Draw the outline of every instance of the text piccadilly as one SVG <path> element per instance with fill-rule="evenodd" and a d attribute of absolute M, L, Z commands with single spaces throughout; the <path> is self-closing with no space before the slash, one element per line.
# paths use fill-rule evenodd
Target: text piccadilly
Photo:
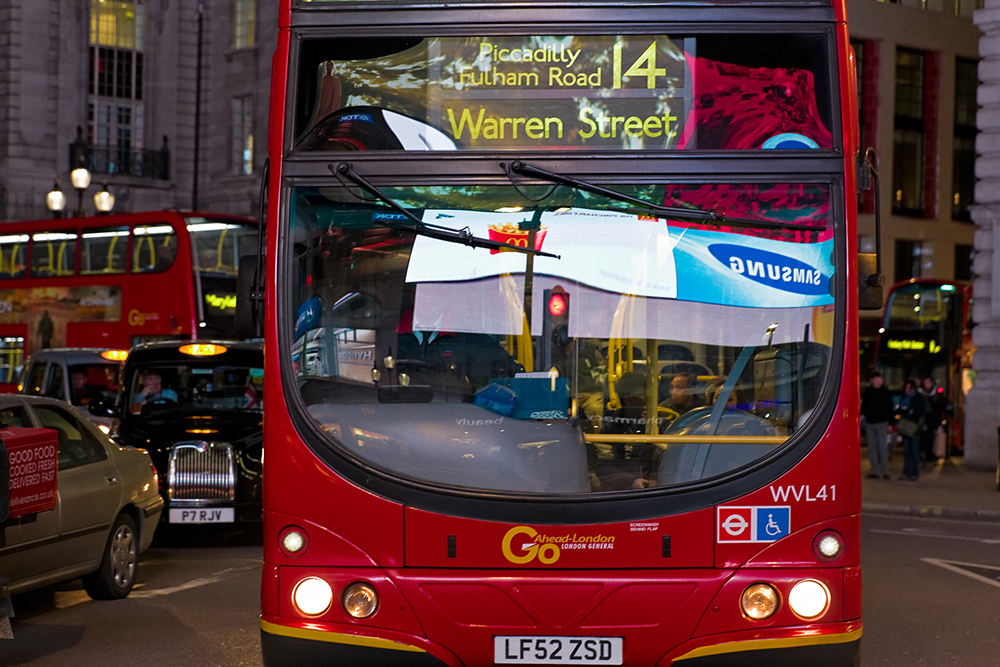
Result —
<path fill-rule="evenodd" d="M 467 100 L 443 100 L 441 121 L 444 129 L 459 141 L 559 140 L 574 137 L 585 140 L 600 139 L 652 139 L 669 140 L 678 134 L 678 118 L 674 109 L 664 108 L 655 99 L 607 98 L 589 104 L 582 100 L 576 112 L 576 123 L 568 127 L 566 117 L 537 99 L 505 100 L 508 115 L 498 115 L 490 111 L 488 106 Z M 460 67 L 454 81 L 456 89 L 469 92 L 497 89 L 591 91 L 619 90 L 625 87 L 653 91 L 666 89 L 671 82 L 667 68 L 659 66 L 657 45 L 653 41 L 634 60 L 626 55 L 623 41 L 614 43 L 611 58 L 591 59 L 585 71 L 574 70 L 584 49 L 563 46 L 507 47 L 483 41 L 474 61 Z M 549 111 L 550 115 L 535 114 L 539 109 Z"/>

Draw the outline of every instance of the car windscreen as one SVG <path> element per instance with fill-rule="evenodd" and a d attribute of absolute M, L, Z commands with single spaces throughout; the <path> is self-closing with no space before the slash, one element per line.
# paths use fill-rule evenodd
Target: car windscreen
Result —
<path fill-rule="evenodd" d="M 263 365 L 256 367 L 205 363 L 191 364 L 164 363 L 144 365 L 131 374 L 125 400 L 126 412 L 131 415 L 145 415 L 156 412 L 169 411 L 212 411 L 263 412 Z"/>

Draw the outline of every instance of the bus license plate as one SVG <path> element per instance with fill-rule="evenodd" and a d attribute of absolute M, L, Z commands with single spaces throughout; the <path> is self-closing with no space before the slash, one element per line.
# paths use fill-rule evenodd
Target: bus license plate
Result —
<path fill-rule="evenodd" d="M 210 523 L 233 523 L 235 520 L 235 508 L 201 508 L 181 509 L 171 508 L 169 512 L 169 523 L 195 524 Z"/>
<path fill-rule="evenodd" d="M 494 663 L 499 664 L 511 664 L 560 665 L 564 664 L 587 665 L 623 665 L 623 637 L 565 637 L 543 636 L 496 636 L 494 640 Z"/>

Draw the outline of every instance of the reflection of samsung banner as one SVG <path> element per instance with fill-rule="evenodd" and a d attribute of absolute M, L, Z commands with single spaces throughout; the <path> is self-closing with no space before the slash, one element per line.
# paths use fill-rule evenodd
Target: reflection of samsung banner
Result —
<path fill-rule="evenodd" d="M 707 230 L 670 228 L 664 221 L 622 213 L 580 209 L 543 213 L 540 229 L 535 235 L 534 247 L 561 257 L 534 257 L 534 274 L 564 278 L 606 292 L 732 306 L 780 308 L 820 306 L 833 303 L 828 284 L 834 270 L 830 262 L 832 240 L 810 244 L 785 242 Z M 415 241 L 406 278 L 409 283 L 468 281 L 498 276 L 524 274 L 526 261 L 524 253 L 465 249 L 454 244 L 419 236 Z M 528 247 L 527 238 L 520 242 L 518 223 L 532 214 L 426 210 L 423 221 L 456 229 L 468 227 L 474 235 Z"/>

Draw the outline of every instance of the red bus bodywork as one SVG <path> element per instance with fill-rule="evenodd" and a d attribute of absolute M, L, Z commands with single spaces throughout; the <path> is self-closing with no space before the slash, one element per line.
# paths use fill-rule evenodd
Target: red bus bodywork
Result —
<path fill-rule="evenodd" d="M 194 339 L 202 333 L 199 287 L 192 258 L 192 242 L 186 225 L 188 220 L 198 218 L 237 224 L 256 225 L 252 220 L 219 214 L 160 211 L 74 218 L 5 223 L 1 237 L 25 239 L 23 250 L 10 245 L 4 273 L 0 278 L 0 338 L 13 342 L 3 350 L 6 372 L 0 380 L 0 391 L 16 391 L 18 379 L 15 370 L 33 351 L 44 347 L 67 347 L 128 348 L 138 342 L 162 339 Z M 129 230 L 122 238 L 127 244 L 125 265 L 113 271 L 82 272 L 82 235 L 106 229 Z M 176 252 L 168 268 L 146 272 L 134 270 L 139 261 L 133 256 L 154 253 L 156 248 L 131 232 L 140 227 L 171 226 L 176 237 Z M 60 275 L 32 276 L 31 262 L 36 253 L 35 244 L 53 244 L 46 250 L 59 259 L 59 241 L 33 240 L 37 237 L 61 235 L 77 235 L 70 252 L 63 248 Z M 15 252 L 27 259 L 21 267 L 14 266 Z"/>
<path fill-rule="evenodd" d="M 609 523 L 534 523 L 481 520 L 419 509 L 385 497 L 337 473 L 308 448 L 286 408 L 272 401 L 265 422 L 264 565 L 260 624 L 266 665 L 320 664 L 481 666 L 494 664 L 494 636 L 623 636 L 627 665 L 737 665 L 766 656 L 771 664 L 854 665 L 861 635 L 860 504 L 857 318 L 847 317 L 843 361 L 830 385 L 840 387 L 829 420 L 809 454 L 783 475 L 749 493 L 701 510 Z M 801 620 L 785 604 L 769 619 L 754 622 L 740 611 L 740 595 L 753 582 L 771 582 L 785 602 L 793 585 L 804 578 L 819 581 L 830 593 L 830 606 L 817 622 Z M 844 142 L 843 177 L 848 195 L 855 191 L 855 158 L 858 147 L 856 92 L 843 2 L 834 2 Z M 283 0 L 273 70 L 270 155 L 285 156 L 287 74 L 290 66 L 289 31 L 292 0 Z M 727 538 L 750 523 L 753 508 L 790 506 L 793 526 L 789 536 L 768 545 Z M 296 583 L 309 576 L 326 580 L 336 593 L 328 611 L 307 618 L 291 602 Z M 284 395 L 288 376 L 282 376 L 278 317 L 265 319 L 266 390 L 270 396 Z M 381 598 L 377 613 L 361 621 L 347 615 L 337 594 L 359 580 L 373 584 Z M 536 544 L 614 544 L 614 548 L 560 548 L 557 560 L 544 564 L 538 551 L 518 564 L 505 555 L 505 546 L 522 537 Z M 836 261 L 837 271 L 851 287 L 857 282 L 856 205 L 846 204 L 846 253 Z M 842 537 L 845 549 L 833 562 L 824 561 L 816 549 L 817 540 L 831 531 Z M 294 527 L 309 536 L 305 550 L 295 555 L 281 548 L 281 536 Z M 266 313 L 278 311 L 279 275 L 269 270 L 266 280 Z M 282 162 L 277 158 L 270 169 L 270 193 L 282 192 Z M 272 193 L 268 214 L 271 223 L 281 220 L 282 201 Z M 846 313 L 857 313 L 857 289 L 845 290 Z M 268 235 L 268 257 L 277 257 L 279 233 Z"/>

